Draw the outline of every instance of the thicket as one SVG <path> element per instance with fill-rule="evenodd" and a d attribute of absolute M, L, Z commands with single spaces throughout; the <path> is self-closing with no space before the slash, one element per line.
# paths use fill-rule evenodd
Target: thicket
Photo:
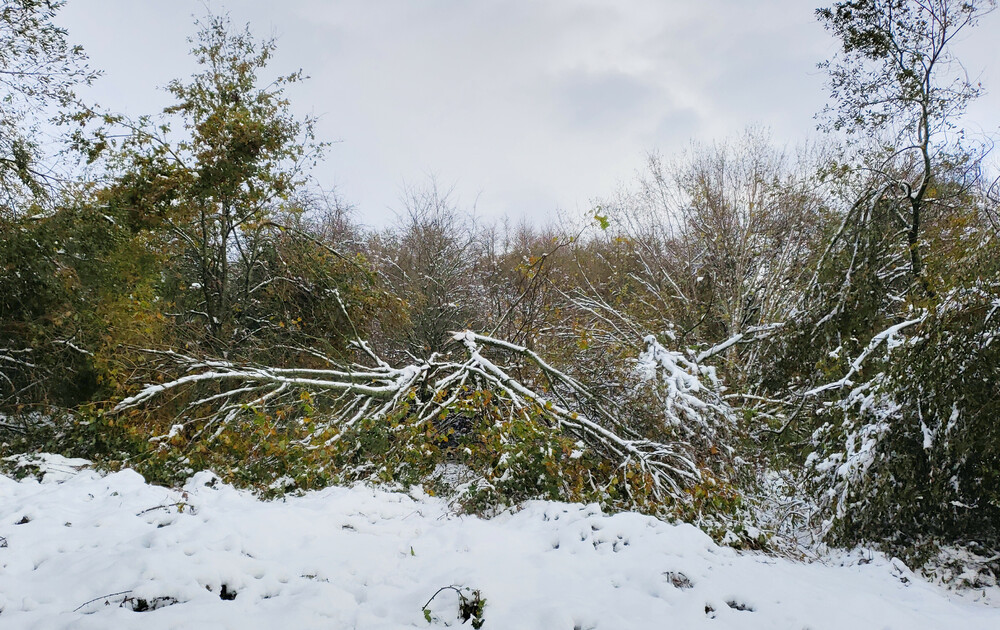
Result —
<path fill-rule="evenodd" d="M 676 159 L 651 156 L 642 177 L 586 214 L 544 226 L 478 223 L 434 183 L 407 192 L 398 224 L 378 232 L 359 228 L 350 206 L 312 181 L 308 170 L 327 147 L 314 136 L 314 120 L 293 117 L 285 91 L 304 75 L 273 76 L 270 65 L 275 45 L 212 15 L 199 23 L 193 51 L 199 71 L 166 87 L 176 102 L 158 114 L 131 119 L 79 103 L 73 86 L 95 80 L 84 56 L 50 20 L 61 4 L 15 0 L 0 12 L 0 83 L 7 92 L 0 124 L 0 446 L 6 454 L 52 449 L 138 470 L 154 481 L 174 484 L 203 467 L 267 495 L 357 481 L 424 486 L 475 512 L 488 513 L 533 497 L 590 502 L 689 520 L 734 544 L 782 546 L 810 532 L 833 544 L 872 543 L 921 562 L 947 546 L 969 549 L 985 571 L 1000 569 L 1000 388 L 1000 257 L 997 184 L 988 173 L 987 147 L 960 134 L 963 107 L 980 92 L 949 53 L 953 38 L 994 9 L 994 2 L 843 1 L 816 12 L 843 48 L 826 64 L 831 94 L 823 142 L 792 152 L 776 149 L 764 130 L 752 129 L 728 142 L 692 146 Z M 36 139 L 43 125 L 62 125 L 65 151 L 47 156 Z M 30 65 L 50 77 L 38 87 L 21 69 Z M 46 106 L 59 106 L 52 122 L 36 116 Z"/>

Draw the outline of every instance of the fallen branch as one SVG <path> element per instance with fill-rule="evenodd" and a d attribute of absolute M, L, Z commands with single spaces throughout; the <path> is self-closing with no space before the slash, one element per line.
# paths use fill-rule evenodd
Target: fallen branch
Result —
<path fill-rule="evenodd" d="M 222 360 L 205 360 L 169 352 L 155 354 L 174 363 L 184 373 L 162 384 L 149 384 L 114 407 L 120 412 L 146 404 L 167 393 L 211 383 L 221 389 L 187 403 L 187 410 L 211 408 L 195 439 L 215 427 L 215 436 L 248 412 L 299 404 L 302 391 L 329 396 L 314 421 L 314 436 L 327 435 L 326 447 L 364 419 L 381 420 L 403 408 L 413 422 L 429 422 L 447 426 L 449 409 L 478 391 L 492 391 L 494 403 L 505 410 L 500 417 L 537 422 L 572 436 L 619 468 L 636 467 L 658 498 L 683 498 L 683 489 L 702 478 L 689 444 L 682 442 L 663 443 L 642 438 L 630 429 L 614 400 L 596 394 L 574 378 L 550 365 L 528 348 L 470 331 L 453 333 L 451 341 L 464 351 L 464 358 L 456 359 L 450 354 L 434 354 L 428 359 L 395 368 L 374 354 L 362 340 L 354 344 L 374 365 L 336 365 L 329 369 L 314 369 L 241 365 Z M 487 350 L 513 356 L 543 379 L 545 394 L 535 384 L 512 377 L 510 371 L 485 355 Z"/>

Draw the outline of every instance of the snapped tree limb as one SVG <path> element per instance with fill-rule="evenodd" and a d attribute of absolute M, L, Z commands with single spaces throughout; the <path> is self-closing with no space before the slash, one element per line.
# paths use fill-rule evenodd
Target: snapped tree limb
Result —
<path fill-rule="evenodd" d="M 115 409 L 120 412 L 150 403 L 167 393 L 212 384 L 212 393 L 191 396 L 195 399 L 186 405 L 186 423 L 205 421 L 196 434 L 203 435 L 209 427 L 223 428 L 240 420 L 241 414 L 299 402 L 302 391 L 324 396 L 322 409 L 313 417 L 316 435 L 334 433 L 328 443 L 336 440 L 363 418 L 380 420 L 402 409 L 411 421 L 447 424 L 456 404 L 478 392 L 489 391 L 495 404 L 503 410 L 501 417 L 525 419 L 572 436 L 617 467 L 637 468 L 659 498 L 684 498 L 683 490 L 702 476 L 689 443 L 682 442 L 664 443 L 646 439 L 629 428 L 615 402 L 595 393 L 574 378 L 550 365 L 530 349 L 471 331 L 452 333 L 450 352 L 433 354 L 426 360 L 395 368 L 375 355 L 363 341 L 355 344 L 373 365 L 334 365 L 330 370 L 243 365 L 217 360 L 202 360 L 174 353 L 159 353 L 183 372 L 165 383 L 148 384 L 136 394 L 121 401 Z M 513 377 L 511 369 L 497 362 L 503 357 L 535 375 L 529 380 Z"/>

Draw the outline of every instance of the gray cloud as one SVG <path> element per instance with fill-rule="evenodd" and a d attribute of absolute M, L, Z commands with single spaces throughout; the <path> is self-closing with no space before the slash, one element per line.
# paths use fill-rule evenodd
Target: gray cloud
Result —
<path fill-rule="evenodd" d="M 227 5 L 235 22 L 250 21 L 258 34 L 279 36 L 276 73 L 302 68 L 313 78 L 289 93 L 298 112 L 322 114 L 320 132 L 326 139 L 339 139 L 315 174 L 325 185 L 335 185 L 358 207 L 361 220 L 375 225 L 391 220 L 402 183 L 417 184 L 431 171 L 456 188 L 456 195 L 488 217 L 504 214 L 538 217 L 560 209 L 585 211 L 591 198 L 608 193 L 642 166 L 646 152 L 657 149 L 668 155 L 686 146 L 689 139 L 709 140 L 738 132 L 749 123 L 770 126 L 779 141 L 794 141 L 814 132 L 813 116 L 826 98 L 815 64 L 836 49 L 814 19 L 812 4 L 801 0 L 719 0 L 697 3 L 682 0 L 377 0 L 239 0 Z M 132 0 L 74 0 L 64 9 L 62 22 L 107 73 L 90 94 L 97 100 L 135 114 L 156 111 L 167 103 L 167 95 L 154 88 L 192 70 L 185 39 L 192 32 L 190 15 L 204 13 L 200 0 L 143 3 Z M 1000 94 L 993 42 L 999 17 L 993 16 L 963 42 L 966 63 Z M 992 94 L 972 110 L 986 129 L 996 130 L 1000 101 Z"/>
<path fill-rule="evenodd" d="M 599 72 L 578 71 L 566 73 L 552 81 L 554 100 L 555 114 L 582 132 L 611 125 L 617 127 L 627 124 L 649 106 L 657 92 L 655 86 L 634 76 L 619 72 Z"/>

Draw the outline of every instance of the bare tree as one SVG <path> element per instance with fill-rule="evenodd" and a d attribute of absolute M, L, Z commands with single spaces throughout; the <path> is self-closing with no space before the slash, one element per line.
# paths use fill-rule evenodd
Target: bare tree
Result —
<path fill-rule="evenodd" d="M 401 340 L 407 352 L 415 356 L 427 356 L 447 340 L 451 331 L 477 325 L 481 319 L 481 293 L 476 272 L 479 245 L 475 223 L 471 216 L 464 215 L 451 199 L 451 191 L 442 190 L 432 180 L 427 188 L 409 188 L 403 201 L 405 210 L 396 226 L 372 239 L 370 246 L 376 262 L 393 293 L 405 303 L 410 320 Z"/>
<path fill-rule="evenodd" d="M 636 190 L 629 191 L 604 206 L 610 224 L 602 231 L 604 246 L 582 245 L 577 251 L 593 262 L 583 263 L 585 269 L 604 268 L 603 272 L 584 271 L 585 283 L 574 291 L 573 302 L 587 312 L 593 328 L 619 329 L 619 339 L 640 339 L 650 331 L 674 336 L 681 345 L 701 345 L 718 348 L 717 355 L 741 355 L 732 366 L 741 381 L 757 369 L 750 342 L 786 321 L 809 277 L 809 263 L 820 235 L 822 205 L 814 169 L 815 158 L 807 152 L 793 158 L 774 148 L 765 132 L 751 129 L 735 141 L 707 146 L 695 145 L 690 153 L 670 164 L 652 155 Z"/>

